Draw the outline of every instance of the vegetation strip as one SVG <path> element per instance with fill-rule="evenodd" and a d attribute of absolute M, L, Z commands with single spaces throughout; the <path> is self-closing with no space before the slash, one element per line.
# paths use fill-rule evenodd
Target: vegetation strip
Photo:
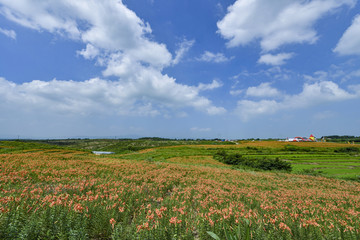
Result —
<path fill-rule="evenodd" d="M 220 148 L 184 146 L 173 148 L 162 148 L 142 153 L 127 155 L 96 156 L 83 151 L 58 148 L 54 151 L 44 145 L 15 142 L 2 142 L 0 146 L 10 146 L 0 150 L 0 239 L 180 239 L 212 239 L 216 236 L 222 239 L 265 239 L 357 239 L 360 233 L 360 183 L 353 181 L 344 181 L 338 179 L 295 174 L 235 169 L 224 164 L 217 164 L 212 157 Z M 234 145 L 226 148 L 227 154 L 238 153 L 249 158 L 259 151 L 271 158 L 281 151 L 283 154 L 292 152 L 283 147 L 277 149 L 260 147 L 240 148 Z M 344 158 L 344 153 L 335 152 L 338 146 L 331 149 L 312 149 L 317 153 L 340 155 Z M 352 153 L 348 153 L 349 158 L 358 158 Z"/>

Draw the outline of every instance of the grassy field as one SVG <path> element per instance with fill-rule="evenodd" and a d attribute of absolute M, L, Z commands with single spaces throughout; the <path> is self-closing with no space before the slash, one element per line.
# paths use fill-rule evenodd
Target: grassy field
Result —
<path fill-rule="evenodd" d="M 360 239 L 360 158 L 359 145 L 324 143 L 290 143 L 271 141 L 242 141 L 224 144 L 216 141 L 202 141 L 151 139 L 135 140 L 74 140 L 38 141 L 0 141 L 0 239 L 213 239 L 217 236 L 221 239 Z M 262 171 L 223 164 L 212 157 L 219 150 L 240 154 L 246 158 L 255 160 L 261 158 L 286 160 L 292 164 L 292 173 Z M 96 156 L 89 150 L 111 150 L 117 154 Z"/>

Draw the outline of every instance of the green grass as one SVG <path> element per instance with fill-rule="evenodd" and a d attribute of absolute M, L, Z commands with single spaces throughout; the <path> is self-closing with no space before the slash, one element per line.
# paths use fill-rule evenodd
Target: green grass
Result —
<path fill-rule="evenodd" d="M 236 144 L 232 142 L 223 142 L 215 140 L 196 140 L 188 139 L 178 140 L 174 139 L 152 138 L 141 138 L 139 139 L 77 139 L 55 140 L 43 140 L 39 141 L 39 142 L 55 146 L 60 146 L 75 149 L 91 150 L 104 151 L 111 151 L 117 153 L 129 153 L 137 151 L 151 148 L 171 146 L 186 145 L 195 145 L 208 144 L 215 145 L 219 144 L 224 145 L 224 144 L 231 145 Z"/>

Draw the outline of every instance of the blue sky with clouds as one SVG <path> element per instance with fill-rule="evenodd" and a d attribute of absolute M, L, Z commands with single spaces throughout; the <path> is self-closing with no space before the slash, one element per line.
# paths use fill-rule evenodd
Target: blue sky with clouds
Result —
<path fill-rule="evenodd" d="M 281 138 L 313 134 L 318 137 L 335 134 L 360 135 L 360 3 L 355 0 L 224 0 L 175 1 L 161 0 L 76 0 L 61 0 L 57 1 L 41 0 L 0 0 L 0 138 L 57 138 L 80 137 L 137 137 L 152 136 L 178 138 Z"/>

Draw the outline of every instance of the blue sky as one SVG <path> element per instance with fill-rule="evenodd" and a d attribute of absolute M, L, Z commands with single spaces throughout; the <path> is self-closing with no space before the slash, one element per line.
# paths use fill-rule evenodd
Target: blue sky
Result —
<path fill-rule="evenodd" d="M 239 0 L 235 1 L 201 0 L 197 1 L 141 0 L 76 0 L 61 0 L 57 1 L 41 0 L 0 0 L 0 138 L 58 138 L 81 137 L 140 137 L 151 136 L 177 138 L 281 138 L 314 135 L 318 137 L 325 135 L 360 135 L 360 3 L 355 0 Z"/>

